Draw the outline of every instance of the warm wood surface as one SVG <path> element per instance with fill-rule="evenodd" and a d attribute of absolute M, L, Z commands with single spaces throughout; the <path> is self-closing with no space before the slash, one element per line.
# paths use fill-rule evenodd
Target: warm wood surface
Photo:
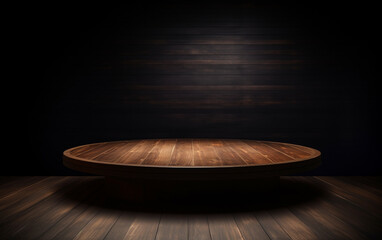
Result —
<path fill-rule="evenodd" d="M 73 169 L 92 173 L 115 176 L 121 175 L 116 171 L 122 171 L 134 169 L 141 167 L 163 168 L 172 169 L 182 169 L 194 170 L 207 169 L 207 171 L 219 171 L 219 168 L 226 170 L 229 169 L 233 171 L 245 171 L 246 167 L 252 171 L 277 171 L 281 169 L 293 171 L 294 170 L 299 171 L 315 167 L 320 161 L 321 153 L 314 149 L 298 145 L 283 143 L 264 141 L 229 139 L 146 139 L 142 140 L 136 140 L 98 143 L 85 145 L 69 149 L 64 152 L 64 164 Z"/>
<path fill-rule="evenodd" d="M 147 240 L 162 239 L 216 240 L 229 239 L 382 239 L 382 177 L 282 177 L 280 191 L 271 197 L 264 199 L 254 196 L 247 199 L 223 198 L 217 201 L 210 199 L 202 199 L 205 205 L 192 198 L 172 205 L 162 203 L 132 206 L 110 199 L 104 194 L 102 177 L 3 177 L 0 182 L 0 239 L 143 239 Z"/>
<path fill-rule="evenodd" d="M 179 166 L 183 167 L 192 166 L 198 166 L 202 167 L 209 166 L 240 166 L 270 164 L 274 164 L 306 160 L 319 157 L 321 153 L 314 149 L 302 146 L 284 143 L 264 141 L 220 139 L 147 139 L 143 140 L 135 140 L 127 141 L 98 143 L 80 146 L 65 151 L 64 156 L 97 162 L 112 163 L 123 165 L 171 166 Z"/>

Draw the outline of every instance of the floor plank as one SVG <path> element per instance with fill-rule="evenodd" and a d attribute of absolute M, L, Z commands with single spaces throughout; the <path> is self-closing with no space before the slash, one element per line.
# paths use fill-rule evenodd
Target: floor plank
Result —
<path fill-rule="evenodd" d="M 51 205 L 46 203 L 52 202 L 51 197 L 54 203 L 61 200 L 59 195 L 71 190 L 69 185 L 77 180 L 74 178 L 57 178 L 47 182 L 41 182 L 41 188 L 36 187 L 36 186 L 30 189 L 22 191 L 1 200 L 0 201 L 6 207 L 1 210 L 0 220 L 0 224 L 8 224 L 14 220 L 18 220 L 21 218 L 25 218 L 30 215 L 36 217 L 40 214 L 42 210 L 51 207 Z M 22 194 L 25 193 L 25 196 Z"/>
<path fill-rule="evenodd" d="M 63 217 L 40 236 L 39 237 L 40 240 L 46 240 L 53 239 L 59 234 L 73 222 L 82 214 L 83 214 L 86 209 L 90 207 L 89 206 L 84 204 L 79 204 L 78 206 L 74 208 Z"/>
<path fill-rule="evenodd" d="M 150 240 L 150 239 L 154 240 L 157 234 L 159 224 L 160 220 L 160 214 L 141 213 L 143 214 L 139 214 L 131 225 L 129 229 L 124 237 L 125 240 Z"/>
<path fill-rule="evenodd" d="M 124 211 L 113 226 L 106 236 L 105 239 L 106 240 L 123 239 L 128 231 L 130 227 L 133 223 L 136 217 L 136 213 L 128 211 Z"/>
<path fill-rule="evenodd" d="M 382 185 L 377 183 L 372 180 L 371 181 L 372 177 L 366 178 L 368 177 L 360 176 L 350 176 L 352 177 L 344 176 L 340 177 L 336 177 L 336 179 L 340 180 L 349 184 L 355 186 L 359 188 L 364 189 L 371 193 L 372 193 L 381 198 L 382 198 Z"/>
<path fill-rule="evenodd" d="M 312 207 L 300 207 L 291 211 L 303 222 L 310 227 L 310 228 L 315 234 L 321 238 L 326 239 L 340 239 L 346 237 L 346 239 L 367 239 L 360 232 L 356 231 L 353 227 L 334 215 L 332 215 L 330 210 L 322 211 L 321 205 L 319 204 Z"/>
<path fill-rule="evenodd" d="M 18 210 L 25 209 L 31 206 L 41 200 L 49 196 L 54 193 L 56 187 L 59 188 L 65 183 L 65 177 L 48 177 L 39 182 L 35 184 L 30 185 L 26 187 L 16 191 L 0 199 L 0 213 L 5 210 L 10 211 L 10 208 L 17 206 Z"/>
<path fill-rule="evenodd" d="M 352 235 L 360 235 L 359 239 L 365 238 L 365 237 L 373 239 L 377 236 L 380 236 L 382 233 L 382 222 L 380 218 L 359 207 L 357 204 L 355 204 L 342 196 L 338 193 L 327 189 L 327 195 L 319 200 L 319 204 L 315 207 L 321 212 L 325 212 L 331 216 L 337 218 L 345 224 L 350 225 L 351 229 L 347 233 L 355 231 Z M 313 178 L 308 178 L 308 180 L 317 183 Z M 302 208 L 301 206 L 298 207 Z"/>
<path fill-rule="evenodd" d="M 94 218 L 97 213 L 101 211 L 98 207 L 93 205 L 89 207 L 75 218 L 70 224 L 63 229 L 53 238 L 51 239 L 58 239 L 56 240 L 63 239 L 74 239 L 83 228 Z"/>
<path fill-rule="evenodd" d="M 242 213 L 238 214 L 234 215 L 235 220 L 244 239 L 252 239 L 256 235 L 256 239 L 263 240 L 268 240 L 270 239 L 266 232 L 265 232 L 263 228 L 256 218 L 250 213 Z"/>
<path fill-rule="evenodd" d="M 209 215 L 208 218 L 209 225 L 211 236 L 213 240 L 217 240 L 244 239 L 232 215 L 228 214 L 216 214 L 212 215 Z"/>
<path fill-rule="evenodd" d="M 101 211 L 96 214 L 96 215 L 92 220 L 87 223 L 87 225 L 73 238 L 76 240 L 85 239 L 83 240 L 90 239 L 104 239 L 113 226 L 117 220 L 120 214 L 116 211 Z"/>
<path fill-rule="evenodd" d="M 268 212 L 258 212 L 254 214 L 254 216 L 259 222 L 271 240 L 287 240 L 291 239 L 289 236 L 283 229 Z"/>
<path fill-rule="evenodd" d="M 364 188 L 358 187 L 345 182 L 335 178 L 329 177 L 315 177 L 314 179 L 321 181 L 329 187 L 333 191 L 339 194 L 344 198 L 350 201 L 373 214 L 377 216 L 382 216 L 382 208 L 378 207 L 378 203 L 382 202 L 382 198 Z"/>
<path fill-rule="evenodd" d="M 160 223 L 156 237 L 156 240 L 168 240 L 166 239 L 179 240 L 188 239 L 188 220 L 186 215 L 172 214 L 163 214 Z"/>
<path fill-rule="evenodd" d="M 189 234 L 188 239 L 191 240 L 211 240 L 211 235 L 209 229 L 208 221 L 207 216 L 200 214 L 191 214 L 188 219 L 188 228 Z"/>
<path fill-rule="evenodd" d="M 12 194 L 17 191 L 22 191 L 23 189 L 28 187 L 32 185 L 45 179 L 47 177 L 41 176 L 29 176 L 27 177 L 4 177 L 0 186 L 0 199 Z M 9 179 L 8 181 L 6 180 Z"/>
<path fill-rule="evenodd" d="M 14 221 L 9 221 L 7 225 L 14 223 L 12 229 L 16 229 L 15 224 L 23 226 L 17 231 L 13 231 L 13 236 L 17 239 L 36 239 L 43 233 L 53 226 L 59 221 L 74 208 L 78 205 L 78 201 L 79 202 L 88 196 L 90 191 L 94 190 L 94 186 L 89 186 L 85 184 L 78 188 L 72 188 L 73 185 L 81 183 L 81 179 L 75 183 L 67 179 L 67 186 L 59 190 L 50 197 L 40 202 L 28 210 L 21 213 L 19 217 Z M 76 201 L 68 201 L 63 198 L 64 194 L 76 195 Z M 29 220 L 20 221 L 21 219 L 25 219 L 26 216 L 30 216 Z"/>

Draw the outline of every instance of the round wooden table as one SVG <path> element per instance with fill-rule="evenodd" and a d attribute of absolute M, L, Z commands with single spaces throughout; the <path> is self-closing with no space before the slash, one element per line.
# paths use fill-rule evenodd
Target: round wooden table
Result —
<path fill-rule="evenodd" d="M 63 154 L 63 162 L 65 166 L 78 171 L 105 176 L 109 184 L 109 188 L 129 199 L 141 199 L 145 196 L 153 196 L 159 193 L 190 192 L 190 189 L 202 189 L 206 192 L 230 188 L 242 191 L 241 187 L 255 189 L 267 188 L 276 184 L 280 176 L 292 174 L 313 169 L 321 163 L 321 153 L 314 149 L 307 147 L 293 144 L 264 141 L 229 139 L 145 139 L 143 140 L 134 140 L 97 143 L 79 146 L 66 150 Z"/>

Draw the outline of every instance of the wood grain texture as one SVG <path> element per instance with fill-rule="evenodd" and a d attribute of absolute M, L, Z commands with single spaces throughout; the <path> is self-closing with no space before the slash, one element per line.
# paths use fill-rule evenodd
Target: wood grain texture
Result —
<path fill-rule="evenodd" d="M 49 187 L 53 193 L 45 198 L 40 198 L 31 191 L 19 191 L 31 187 L 28 178 L 20 177 L 12 190 L 9 184 L 4 185 L 12 197 L 12 191 L 19 198 L 28 199 L 31 203 L 25 209 L 23 200 L 14 202 L 14 198 L 5 198 L 2 203 L 8 206 L 14 205 L 15 209 L 20 209 L 19 213 L 9 217 L 7 222 L 0 222 L 0 239 L 166 239 L 196 239 L 200 240 L 223 239 L 342 239 L 380 239 L 382 235 L 382 217 L 372 210 L 382 207 L 382 201 L 370 196 L 381 187 L 381 179 L 364 177 L 283 177 L 280 192 L 275 196 L 260 201 L 256 195 L 248 201 L 242 199 L 230 205 L 231 199 L 221 198 L 219 207 L 212 203 L 208 204 L 209 199 L 203 199 L 207 205 L 196 205 L 192 199 L 184 205 L 172 206 L 163 203 L 156 207 L 145 205 L 134 206 L 108 198 L 100 184 L 101 177 L 56 177 L 48 187 L 44 181 L 39 181 L 33 184 L 37 188 L 45 189 Z M 363 196 L 364 204 L 360 205 L 356 197 L 360 192 Z M 336 188 L 347 186 L 345 191 L 337 191 Z M 356 187 L 357 183 L 362 184 L 362 189 Z M 245 204 L 245 209 L 237 205 Z M 15 182 L 11 178 L 8 183 Z M 60 183 L 58 189 L 54 186 Z"/>
<path fill-rule="evenodd" d="M 98 214 L 90 221 L 88 223 L 75 237 L 74 239 L 78 240 L 81 239 L 104 239 L 107 234 L 115 223 L 120 213 L 114 211 L 114 212 L 103 211 Z"/>
<path fill-rule="evenodd" d="M 314 149 L 292 144 L 249 140 L 227 139 L 148 139 L 144 140 L 133 140 L 114 142 L 108 142 L 85 145 L 69 149 L 64 152 L 64 164 L 70 168 L 81 171 L 109 176 L 125 177 L 135 173 L 143 172 L 167 175 L 167 177 L 186 173 L 190 176 L 194 173 L 222 173 L 242 174 L 259 173 L 273 175 L 287 174 L 307 170 L 316 167 L 320 162 L 321 153 Z"/>
<path fill-rule="evenodd" d="M 198 214 L 193 214 L 188 217 L 188 228 L 189 236 L 188 236 L 190 240 L 211 240 L 211 236 L 210 232 L 209 227 L 207 216 Z"/>
<path fill-rule="evenodd" d="M 214 240 L 228 240 L 233 239 L 244 240 L 244 239 L 232 215 L 218 214 L 214 215 L 212 215 L 208 216 L 209 230 L 210 228 L 211 238 Z"/>
<path fill-rule="evenodd" d="M 272 239 L 288 240 L 292 239 L 290 237 L 283 229 L 279 224 L 269 213 L 270 212 L 262 212 L 257 213 L 256 212 L 254 217 L 259 220 L 259 222 L 271 240 Z"/>
<path fill-rule="evenodd" d="M 159 224 L 160 220 L 160 215 L 158 214 L 142 213 L 143 214 L 139 214 L 129 228 L 126 234 L 123 239 L 127 240 L 140 239 L 138 240 L 152 239 L 154 240 L 157 234 Z"/>
<path fill-rule="evenodd" d="M 161 216 L 161 219 L 156 237 L 156 240 L 163 240 L 172 239 L 177 240 L 188 239 L 189 234 L 188 231 L 188 219 L 178 215 L 179 214 L 165 214 Z"/>
<path fill-rule="evenodd" d="M 116 222 L 112 227 L 110 231 L 108 232 L 106 237 L 104 238 L 105 240 L 122 239 L 124 238 L 130 227 L 133 223 L 135 219 L 136 215 L 133 211 L 123 211 L 119 217 Z"/>
<path fill-rule="evenodd" d="M 237 224 L 244 239 L 250 239 L 254 236 L 256 236 L 256 239 L 263 240 L 267 240 L 271 239 L 269 237 L 254 215 L 249 213 L 247 214 L 241 213 L 239 214 L 234 214 L 234 216 L 236 223 Z M 252 227 L 247 227 L 250 226 Z"/>

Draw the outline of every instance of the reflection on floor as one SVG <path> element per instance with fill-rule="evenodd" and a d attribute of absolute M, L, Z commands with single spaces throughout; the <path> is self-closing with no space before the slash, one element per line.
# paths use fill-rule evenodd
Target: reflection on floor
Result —
<path fill-rule="evenodd" d="M 198 240 L 209 239 L 382 239 L 382 177 L 281 177 L 279 192 L 254 194 L 239 198 L 232 195 L 221 195 L 205 199 L 189 197 L 175 202 L 164 202 L 148 201 L 143 204 L 134 204 L 112 199 L 104 192 L 103 177 L 0 177 L 0 239 L 167 239 L 194 239 Z"/>

